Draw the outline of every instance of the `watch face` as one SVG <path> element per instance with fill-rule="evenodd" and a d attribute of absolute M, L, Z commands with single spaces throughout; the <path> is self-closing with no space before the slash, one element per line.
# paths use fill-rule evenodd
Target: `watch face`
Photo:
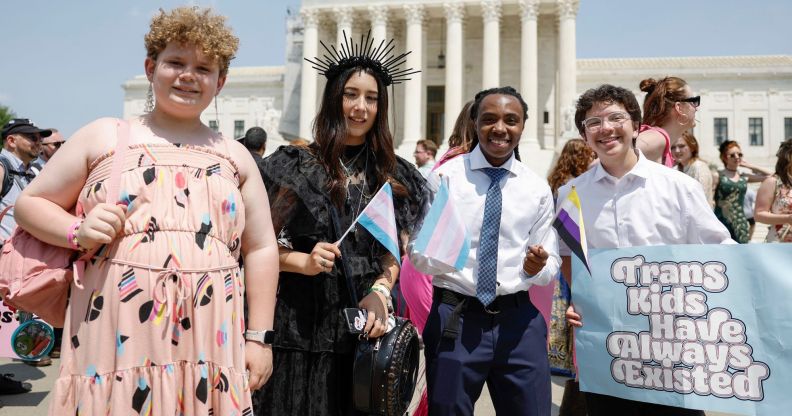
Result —
<path fill-rule="evenodd" d="M 275 336 L 275 332 L 273 331 L 265 331 L 264 336 L 263 342 L 266 344 L 271 344 L 274 342 Z"/>

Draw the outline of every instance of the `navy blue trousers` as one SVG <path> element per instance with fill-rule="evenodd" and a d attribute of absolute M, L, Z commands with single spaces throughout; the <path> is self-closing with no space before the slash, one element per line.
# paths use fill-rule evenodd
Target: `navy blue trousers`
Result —
<path fill-rule="evenodd" d="M 486 382 L 497 414 L 513 416 L 549 416 L 551 407 L 550 373 L 547 352 L 547 329 L 544 319 L 529 300 L 513 308 L 493 315 L 486 312 L 478 301 L 469 299 L 460 319 L 460 332 L 456 340 L 443 338 L 442 332 L 454 307 L 441 302 L 436 295 L 423 334 L 425 350 L 429 411 L 429 415 L 473 415 L 474 406 Z"/>

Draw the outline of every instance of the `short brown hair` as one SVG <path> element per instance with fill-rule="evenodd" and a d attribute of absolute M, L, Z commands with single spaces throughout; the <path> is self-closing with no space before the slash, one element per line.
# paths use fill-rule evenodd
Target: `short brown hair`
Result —
<path fill-rule="evenodd" d="M 144 38 L 148 57 L 155 60 L 170 42 L 194 45 L 200 48 L 204 54 L 219 64 L 221 77 L 227 74 L 230 62 L 234 57 L 240 41 L 225 24 L 226 17 L 213 14 L 211 8 L 187 7 L 180 7 L 167 12 L 161 9 L 159 14 L 152 18 L 149 31 Z"/>
<path fill-rule="evenodd" d="M 637 130 L 641 123 L 641 112 L 640 107 L 634 94 L 630 91 L 624 88 L 607 84 L 603 84 L 598 87 L 587 90 L 580 96 L 576 104 L 575 123 L 581 136 L 586 137 L 583 123 L 586 113 L 593 108 L 595 104 L 600 102 L 621 104 L 630 116 L 631 120 L 634 124 L 634 128 Z"/>
<path fill-rule="evenodd" d="M 435 142 L 431 140 L 429 140 L 423 139 L 425 140 L 421 140 L 417 141 L 416 145 L 421 145 L 427 153 L 431 154 L 432 157 L 435 158 L 437 153 L 438 148 Z"/>

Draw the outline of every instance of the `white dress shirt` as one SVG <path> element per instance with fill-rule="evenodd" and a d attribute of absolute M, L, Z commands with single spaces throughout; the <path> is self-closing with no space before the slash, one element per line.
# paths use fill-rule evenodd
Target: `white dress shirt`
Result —
<path fill-rule="evenodd" d="M 552 194 L 545 180 L 534 173 L 513 156 L 500 167 L 510 172 L 500 181 L 502 196 L 502 213 L 499 234 L 497 268 L 497 296 L 504 295 L 526 290 L 533 284 L 546 285 L 557 275 L 560 262 L 556 232 L 551 226 L 554 215 Z M 478 273 L 478 249 L 486 196 L 491 180 L 481 169 L 492 167 L 477 145 L 469 154 L 454 158 L 435 170 L 430 176 L 441 174 L 448 179 L 450 197 L 465 223 L 471 239 L 470 252 L 462 271 L 435 275 L 432 285 L 475 297 Z M 545 266 L 536 276 L 528 276 L 523 270 L 522 266 L 528 247 L 540 243 L 549 255 Z"/>
<path fill-rule="evenodd" d="M 583 214 L 588 249 L 680 244 L 716 244 L 733 242 L 726 228 L 715 216 L 705 196 L 700 183 L 683 173 L 648 160 L 638 150 L 638 163 L 620 179 L 610 176 L 599 163 L 559 189 L 559 202 L 566 198 L 574 184 L 578 193 Z M 564 245 L 564 254 L 569 252 Z"/>

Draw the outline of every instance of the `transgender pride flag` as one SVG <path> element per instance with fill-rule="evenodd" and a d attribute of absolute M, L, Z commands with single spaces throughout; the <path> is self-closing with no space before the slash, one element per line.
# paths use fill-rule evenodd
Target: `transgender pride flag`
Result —
<path fill-rule="evenodd" d="M 397 241 L 397 231 L 391 186 L 389 183 L 385 183 L 335 245 L 338 245 L 354 226 L 358 222 L 398 260 L 400 257 Z"/>
<path fill-rule="evenodd" d="M 587 246 L 581 206 L 579 197 L 573 185 L 571 190 L 567 196 L 561 203 L 558 209 L 553 225 L 559 236 L 569 248 L 573 254 L 581 260 L 591 275 L 587 252 Z"/>
<path fill-rule="evenodd" d="M 449 190 L 446 178 L 442 178 L 441 183 L 416 239 L 413 244 L 412 251 L 427 260 L 431 261 L 435 267 L 442 265 L 457 271 L 462 270 L 467 260 L 470 248 L 470 238 L 464 222 L 459 215 L 449 196 Z M 445 273 L 452 272 L 448 269 Z"/>

